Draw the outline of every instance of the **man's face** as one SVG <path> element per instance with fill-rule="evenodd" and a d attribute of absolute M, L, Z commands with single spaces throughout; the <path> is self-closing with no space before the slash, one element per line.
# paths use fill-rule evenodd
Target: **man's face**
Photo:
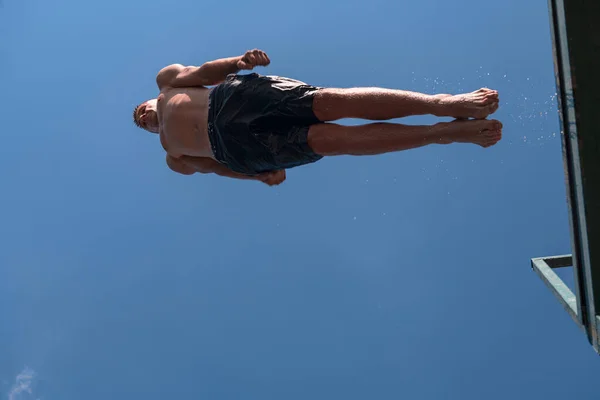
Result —
<path fill-rule="evenodd" d="M 139 107 L 136 114 L 138 122 L 142 128 L 148 131 L 155 133 L 159 133 L 159 124 L 157 112 L 156 107 L 156 99 L 152 99 L 145 102 Z"/>

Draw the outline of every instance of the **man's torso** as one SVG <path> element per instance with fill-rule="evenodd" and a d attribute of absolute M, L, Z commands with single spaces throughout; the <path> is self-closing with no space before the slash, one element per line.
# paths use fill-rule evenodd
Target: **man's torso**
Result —
<path fill-rule="evenodd" d="M 183 155 L 214 158 L 207 131 L 208 125 L 208 110 L 210 89 L 203 87 L 190 87 L 188 88 L 169 88 L 163 89 L 158 97 L 157 103 L 161 143 L 167 152 L 175 157 Z"/>

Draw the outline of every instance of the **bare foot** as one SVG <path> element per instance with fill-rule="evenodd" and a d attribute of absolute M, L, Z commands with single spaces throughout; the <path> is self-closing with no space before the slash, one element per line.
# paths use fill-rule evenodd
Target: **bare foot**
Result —
<path fill-rule="evenodd" d="M 437 95 L 439 109 L 435 116 L 446 117 L 452 117 L 460 119 L 472 118 L 479 119 L 483 119 L 496 111 L 499 106 L 499 97 L 497 91 L 486 88 L 482 88 L 470 93 L 455 95 Z"/>
<path fill-rule="evenodd" d="M 496 120 L 457 120 L 452 122 L 444 122 L 436 124 L 442 128 L 440 143 L 473 143 L 485 148 L 495 145 L 502 137 L 502 123 Z"/>

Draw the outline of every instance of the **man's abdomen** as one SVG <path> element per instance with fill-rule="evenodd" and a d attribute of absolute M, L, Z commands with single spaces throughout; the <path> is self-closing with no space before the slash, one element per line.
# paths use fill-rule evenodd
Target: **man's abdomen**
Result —
<path fill-rule="evenodd" d="M 205 88 L 186 88 L 182 89 L 172 89 L 167 102 L 166 113 L 165 117 L 168 142 L 179 153 L 199 157 L 213 157 L 209 139 L 207 126 L 208 116 L 209 90 Z"/>

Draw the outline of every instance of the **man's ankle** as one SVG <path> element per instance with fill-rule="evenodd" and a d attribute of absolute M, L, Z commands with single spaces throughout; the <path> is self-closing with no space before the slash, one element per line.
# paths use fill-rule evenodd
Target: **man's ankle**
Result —
<path fill-rule="evenodd" d="M 431 95 L 431 104 L 432 110 L 431 114 L 437 117 L 444 117 L 449 116 L 448 109 L 448 105 L 445 99 L 451 95 L 438 94 L 436 95 Z"/>

